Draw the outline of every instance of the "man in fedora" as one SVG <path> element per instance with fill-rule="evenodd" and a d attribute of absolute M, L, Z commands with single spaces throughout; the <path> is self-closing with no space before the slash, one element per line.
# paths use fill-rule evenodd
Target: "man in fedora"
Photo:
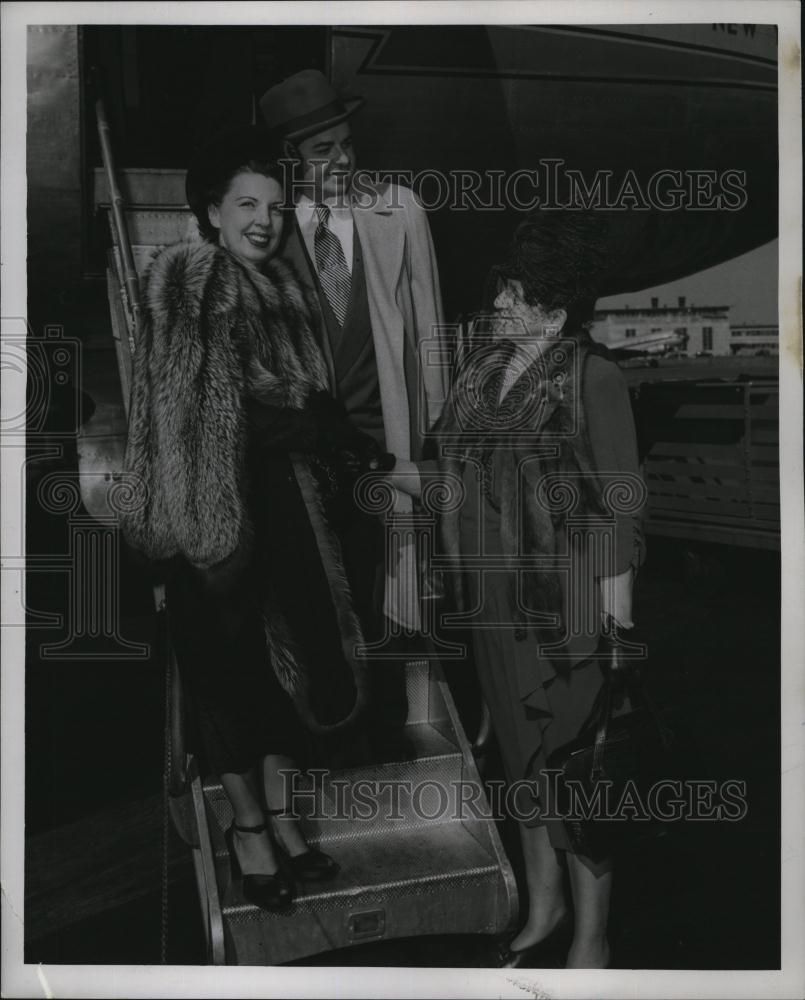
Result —
<path fill-rule="evenodd" d="M 353 422 L 397 458 L 388 479 L 396 487 L 393 514 L 408 514 L 420 489 L 421 460 L 425 436 L 439 415 L 447 390 L 445 370 L 434 361 L 436 342 L 443 319 L 436 261 L 426 214 L 406 187 L 372 182 L 363 174 L 354 186 L 356 159 L 349 118 L 364 104 L 363 98 L 341 99 L 324 75 L 316 70 L 303 70 L 270 89 L 260 99 L 261 112 L 270 130 L 283 142 L 285 155 L 297 164 L 294 188 L 295 219 L 283 252 L 315 294 L 321 313 L 321 342 L 328 366 L 332 391 L 343 403 Z M 369 611 L 376 576 L 385 577 L 383 615 L 400 631 L 411 634 L 421 629 L 413 541 L 395 543 L 386 558 L 379 519 L 367 515 L 344 545 L 346 560 L 353 565 L 352 579 L 357 607 L 363 607 L 364 630 L 377 639 L 382 637 L 383 616 Z M 389 714 L 405 713 L 399 697 L 393 696 Z M 378 663 L 374 674 L 386 674 L 386 686 L 394 673 Z"/>

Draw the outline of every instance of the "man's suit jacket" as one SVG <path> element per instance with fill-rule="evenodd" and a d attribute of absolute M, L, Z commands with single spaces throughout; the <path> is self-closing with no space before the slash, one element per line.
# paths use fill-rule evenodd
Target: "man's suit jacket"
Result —
<path fill-rule="evenodd" d="M 440 332 L 443 318 L 436 260 L 427 217 L 409 189 L 393 185 L 375 185 L 362 177 L 359 191 L 354 192 L 352 208 L 355 230 L 362 248 L 369 308 L 379 379 L 381 403 L 387 449 L 400 458 L 420 460 L 425 435 L 439 417 L 448 390 L 448 372 L 444 358 L 439 356 Z M 298 228 L 294 223 L 283 250 L 285 258 L 292 261 L 316 298 L 310 263 Z M 336 387 L 332 356 L 322 320 L 320 341 L 326 357 L 333 391 Z"/>
<path fill-rule="evenodd" d="M 448 366 L 441 344 L 442 307 L 436 260 L 427 217 L 409 189 L 389 184 L 378 185 L 363 176 L 357 178 L 352 195 L 352 209 L 355 231 L 361 245 L 379 383 L 386 449 L 402 459 L 421 460 L 425 436 L 440 414 L 448 393 Z M 395 547 L 396 556 L 386 568 L 385 615 L 405 627 L 420 629 L 416 559 L 412 540 Z M 310 261 L 295 219 L 282 254 L 293 263 L 317 302 Z M 319 316 L 320 342 L 327 362 L 332 392 L 336 390 L 334 366 L 323 318 Z M 411 497 L 397 492 L 393 511 L 404 514 L 412 509 Z"/>

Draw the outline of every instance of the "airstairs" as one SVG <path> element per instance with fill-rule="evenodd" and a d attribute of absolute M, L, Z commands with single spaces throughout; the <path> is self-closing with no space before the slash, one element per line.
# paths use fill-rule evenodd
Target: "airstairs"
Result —
<path fill-rule="evenodd" d="M 221 787 L 214 782 L 202 786 L 204 824 L 198 821 L 200 836 L 209 838 L 209 847 L 199 852 L 214 866 L 214 878 L 205 870 L 209 929 L 222 937 L 210 941 L 213 960 L 236 964 L 276 964 L 359 943 L 428 934 L 465 933 L 491 934 L 504 930 L 514 916 L 516 896 L 511 873 L 492 821 L 479 814 L 485 805 L 480 779 L 445 684 L 437 667 L 424 660 L 407 664 L 409 715 L 405 730 L 412 752 L 407 760 L 389 760 L 326 773 L 315 771 L 297 786 L 294 802 L 308 843 L 324 848 L 342 867 L 334 882 L 302 889 L 288 914 L 265 913 L 244 900 L 238 883 L 232 881 L 223 833 L 231 821 L 230 807 Z"/>
<path fill-rule="evenodd" d="M 492 819 L 477 766 L 437 658 L 426 654 L 405 664 L 409 714 L 403 730 L 406 752 L 327 772 L 309 772 L 295 788 L 294 801 L 307 842 L 328 851 L 342 866 L 333 882 L 302 887 L 290 910 L 280 914 L 260 910 L 245 900 L 232 876 L 223 834 L 231 822 L 231 810 L 222 788 L 215 780 L 204 782 L 182 744 L 181 689 L 169 640 L 164 654 L 173 677 L 170 752 L 170 807 L 175 827 L 192 853 L 210 961 L 214 964 L 274 965 L 357 944 L 420 935 L 502 933 L 516 920 L 517 896 L 513 875 Z M 115 176 L 103 120 L 99 115 L 106 169 L 95 172 L 95 209 L 108 214 L 112 238 L 107 271 L 109 299 L 123 399 L 128 407 L 132 351 L 136 350 L 137 280 L 157 247 L 195 236 L 194 221 L 185 204 L 183 171 L 129 170 Z M 101 480 L 114 485 L 122 469 L 124 435 L 87 427 L 80 462 L 106 474 Z M 108 516 L 109 499 L 98 487 L 98 475 L 83 478 L 96 485 L 83 497 L 89 510 Z M 158 613 L 165 618 L 164 591 L 156 589 Z"/>

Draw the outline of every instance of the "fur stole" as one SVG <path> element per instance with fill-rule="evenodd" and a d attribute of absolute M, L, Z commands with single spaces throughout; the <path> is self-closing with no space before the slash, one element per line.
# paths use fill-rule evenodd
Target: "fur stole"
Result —
<path fill-rule="evenodd" d="M 260 273 L 243 266 L 226 250 L 208 243 L 182 243 L 165 248 L 154 257 L 143 284 L 143 313 L 135 356 L 125 465 L 135 484 L 136 497 L 120 520 L 125 539 L 135 549 L 157 563 L 180 555 L 203 574 L 208 587 L 221 590 L 232 585 L 250 561 L 253 530 L 246 501 L 248 493 L 247 446 L 249 432 L 246 405 L 249 397 L 274 406 L 302 409 L 311 393 L 328 387 L 326 368 L 310 324 L 314 312 L 291 265 L 276 258 Z M 292 462 L 327 578 L 341 634 L 342 651 L 353 672 L 358 696 L 348 718 L 332 725 L 319 724 L 310 709 L 308 672 L 280 614 L 268 604 L 263 609 L 266 643 L 276 673 L 310 730 L 329 731 L 352 721 L 365 702 L 365 666 L 354 653 L 364 641 L 352 605 L 338 540 L 328 523 L 316 481 L 304 456 L 292 455 Z"/>
<path fill-rule="evenodd" d="M 547 349 L 530 364 L 521 366 L 515 383 L 498 406 L 501 380 L 513 356 L 513 344 L 503 341 L 473 352 L 459 371 L 445 410 L 434 432 L 441 451 L 440 466 L 454 482 L 461 479 L 463 466 L 471 457 L 482 466 L 483 483 L 488 484 L 493 462 L 497 475 L 495 504 L 499 510 L 504 557 L 513 559 L 521 555 L 553 556 L 566 552 L 565 520 L 568 512 L 606 516 L 587 433 L 581 391 L 588 348 L 577 343 L 571 352 L 559 346 Z M 523 571 L 521 594 L 528 608 L 561 616 L 563 612 L 560 579 L 556 571 Z M 459 557 L 459 528 L 460 506 L 453 504 L 441 520 L 442 543 L 447 554 Z M 454 603 L 463 608 L 463 586 L 460 571 L 452 577 Z M 512 575 L 511 607 L 516 618 L 523 619 Z M 561 626 L 555 630 L 540 628 L 542 637 L 560 638 Z"/>
<path fill-rule="evenodd" d="M 327 386 L 325 366 L 310 327 L 308 308 L 292 268 L 281 260 L 270 261 L 264 274 L 249 271 L 225 250 L 204 242 L 173 245 L 158 253 L 148 269 L 143 290 L 143 314 L 134 361 L 125 468 L 136 477 L 138 500 L 123 519 L 124 536 L 133 547 L 155 561 L 181 554 L 196 568 L 207 569 L 237 557 L 249 544 L 252 528 L 243 502 L 247 424 L 244 402 L 247 394 L 276 405 L 301 408 L 310 391 Z"/>

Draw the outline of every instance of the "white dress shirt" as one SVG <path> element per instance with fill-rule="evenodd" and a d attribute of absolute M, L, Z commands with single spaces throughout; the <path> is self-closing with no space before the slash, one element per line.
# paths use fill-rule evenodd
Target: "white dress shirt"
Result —
<path fill-rule="evenodd" d="M 330 209 L 328 227 L 341 243 L 348 270 L 352 274 L 353 254 L 354 222 L 349 205 L 335 204 L 337 198 L 323 201 Z M 296 218 L 312 264 L 317 269 L 315 250 L 315 233 L 319 223 L 315 203 L 303 194 L 295 205 Z"/>

